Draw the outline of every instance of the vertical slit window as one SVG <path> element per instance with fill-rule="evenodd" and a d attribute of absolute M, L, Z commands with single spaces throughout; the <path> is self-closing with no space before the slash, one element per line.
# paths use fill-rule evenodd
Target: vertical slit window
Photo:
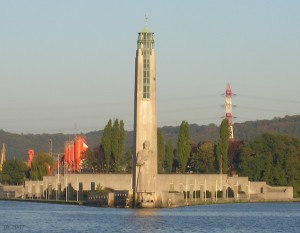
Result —
<path fill-rule="evenodd" d="M 150 56 L 152 52 L 151 50 L 154 48 L 153 32 L 141 32 L 139 33 L 138 42 L 138 48 L 142 50 L 141 53 L 143 57 L 143 98 L 148 99 L 150 99 Z"/>
<path fill-rule="evenodd" d="M 143 75 L 143 98 L 149 99 L 150 97 L 150 47 L 151 41 L 150 39 L 151 37 L 149 33 L 145 33 L 143 37 L 145 41 L 144 43 L 143 52 L 144 59 L 143 62 L 144 63 L 143 66 L 144 70 Z"/>

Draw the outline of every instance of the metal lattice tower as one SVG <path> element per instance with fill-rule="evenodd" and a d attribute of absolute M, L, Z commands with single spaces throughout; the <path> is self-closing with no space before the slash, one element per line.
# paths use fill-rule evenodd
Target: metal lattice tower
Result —
<path fill-rule="evenodd" d="M 232 117 L 233 119 L 232 110 L 232 91 L 229 83 L 228 82 L 226 89 L 225 95 L 226 99 L 225 102 L 226 114 L 225 116 L 229 123 L 230 127 L 230 135 L 229 139 L 232 141 L 234 140 L 233 125 Z"/>

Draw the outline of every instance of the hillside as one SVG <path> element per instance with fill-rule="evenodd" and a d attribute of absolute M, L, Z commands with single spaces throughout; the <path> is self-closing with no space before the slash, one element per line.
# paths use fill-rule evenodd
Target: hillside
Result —
<path fill-rule="evenodd" d="M 32 148 L 37 152 L 42 152 L 40 151 L 49 152 L 49 140 L 52 139 L 53 149 L 53 153 L 63 153 L 64 142 L 72 139 L 75 135 L 67 134 L 14 134 L 0 130 L 0 143 L 6 143 L 6 155 L 7 159 L 14 158 L 25 160 L 27 159 L 27 153 L 28 149 Z M 248 121 L 243 123 L 236 123 L 234 127 L 235 140 L 243 140 L 252 139 L 260 135 L 265 132 L 277 132 L 299 137 L 300 137 L 300 115 L 295 116 L 287 116 L 283 118 L 275 118 L 271 120 Z M 219 127 L 213 124 L 206 126 L 201 126 L 191 123 L 190 128 L 191 143 L 197 143 L 201 141 L 211 141 L 215 142 L 218 138 L 219 132 Z M 173 140 L 174 145 L 176 145 L 179 130 L 179 126 L 176 127 L 166 126 L 162 128 L 166 143 L 169 139 Z M 100 145 L 102 131 L 94 131 L 86 134 L 88 144 L 90 148 L 93 148 Z M 133 131 L 126 131 L 126 150 L 133 145 Z"/>

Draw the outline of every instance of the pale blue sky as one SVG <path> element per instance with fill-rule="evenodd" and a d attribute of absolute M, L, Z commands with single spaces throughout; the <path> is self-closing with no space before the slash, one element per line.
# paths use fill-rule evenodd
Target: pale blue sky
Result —
<path fill-rule="evenodd" d="M 103 129 L 108 120 L 117 118 L 124 120 L 126 129 L 133 130 L 134 63 L 137 34 L 144 26 L 145 12 L 148 17 L 148 25 L 155 34 L 155 44 L 157 60 L 158 120 L 159 126 L 178 125 L 184 120 L 201 125 L 212 123 L 219 125 L 226 111 L 221 106 L 226 100 L 220 94 L 225 92 L 227 81 L 231 84 L 235 96 L 232 103 L 238 106 L 233 111 L 234 121 L 239 122 L 300 114 L 300 0 L 256 0 L 168 1 L 153 1 L 138 0 L 130 1 L 54 0 L 48 1 L 36 0 L 18 1 L 0 0 L 0 104 L 1 108 L 0 121 L 0 129 L 20 133 L 77 133 Z"/>

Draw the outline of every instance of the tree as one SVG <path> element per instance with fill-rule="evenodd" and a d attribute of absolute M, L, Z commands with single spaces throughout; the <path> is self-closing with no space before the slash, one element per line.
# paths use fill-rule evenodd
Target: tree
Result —
<path fill-rule="evenodd" d="M 220 134 L 219 139 L 217 145 L 217 168 L 221 173 L 221 169 L 223 174 L 228 172 L 228 162 L 229 164 L 228 157 L 229 138 L 230 136 L 230 127 L 228 119 L 224 119 L 221 124 L 220 127 Z M 222 169 L 221 168 L 222 165 Z"/>
<path fill-rule="evenodd" d="M 120 133 L 119 123 L 118 119 L 116 119 L 113 124 L 111 138 L 111 148 L 112 156 L 114 160 L 114 165 L 113 169 L 115 172 L 119 172 L 120 170 L 120 163 L 121 165 L 120 156 L 120 149 L 119 145 Z"/>
<path fill-rule="evenodd" d="M 102 173 L 104 173 L 106 168 L 105 164 L 106 164 L 104 151 L 103 146 L 101 143 L 100 146 L 94 148 L 94 153 L 95 157 L 97 160 L 96 166 L 93 168 L 95 168 L 95 172 Z"/>
<path fill-rule="evenodd" d="M 113 169 L 115 172 L 119 172 L 122 170 L 122 166 L 124 162 L 124 157 L 125 143 L 125 139 L 124 122 L 116 119 L 114 122 L 112 129 L 112 140 L 111 138 L 112 144 L 112 157 L 114 160 L 114 165 Z"/>
<path fill-rule="evenodd" d="M 40 153 L 36 156 L 35 156 L 33 160 L 32 159 L 30 175 L 31 179 L 36 180 L 42 180 L 43 178 L 43 176 L 49 175 L 50 168 L 54 167 L 53 166 L 53 161 L 52 157 L 45 153 Z"/>
<path fill-rule="evenodd" d="M 130 147 L 126 153 L 125 152 L 124 160 L 125 172 L 130 173 L 132 172 L 133 161 L 134 151 L 133 147 Z"/>
<path fill-rule="evenodd" d="M 119 172 L 122 170 L 122 166 L 124 162 L 125 141 L 125 137 L 124 122 L 117 119 L 116 119 L 112 126 L 112 122 L 110 119 L 104 129 L 102 139 L 102 146 L 105 156 L 105 171 L 108 172 L 110 171 Z"/>
<path fill-rule="evenodd" d="M 112 123 L 110 119 L 104 129 L 102 139 L 102 146 L 104 151 L 105 157 L 105 162 L 106 168 L 105 166 L 105 171 L 108 172 L 110 171 L 110 161 L 112 150 L 112 145 L 111 141 L 112 133 Z"/>
<path fill-rule="evenodd" d="M 164 169 L 165 157 L 165 143 L 163 134 L 161 129 L 159 127 L 157 130 L 157 147 L 158 169 L 158 173 L 163 173 Z"/>
<path fill-rule="evenodd" d="M 202 173 L 206 174 L 213 173 L 215 172 L 214 165 L 215 161 L 214 150 L 214 144 L 210 142 L 206 142 L 202 143 L 199 143 L 197 147 L 196 152 L 192 153 L 191 160 L 191 168 L 194 172 L 198 173 Z"/>
<path fill-rule="evenodd" d="M 25 174 L 28 170 L 28 168 L 26 164 L 23 161 L 19 160 L 6 160 L 6 162 L 4 162 L 3 169 L 1 175 L 1 182 L 6 183 L 12 185 L 20 185 L 24 183 L 25 178 Z"/>
<path fill-rule="evenodd" d="M 83 157 L 82 170 L 85 171 L 91 171 L 92 169 L 93 173 L 97 168 L 96 169 L 97 165 L 97 161 L 98 163 L 96 156 L 95 158 L 95 153 L 89 149 L 85 150 L 87 151 L 84 151 Z"/>
<path fill-rule="evenodd" d="M 119 144 L 120 161 L 122 165 L 123 166 L 124 166 L 126 172 L 126 168 L 125 153 L 125 134 L 124 123 L 122 119 L 120 122 L 119 128 L 120 127 Z"/>
<path fill-rule="evenodd" d="M 181 172 L 184 173 L 186 172 L 186 167 L 190 154 L 191 149 L 190 140 L 189 129 L 189 125 L 186 121 L 182 121 L 181 125 L 180 126 L 178 140 L 178 158 Z"/>
<path fill-rule="evenodd" d="M 300 139 L 291 137 L 289 136 L 272 133 L 266 133 L 255 139 L 247 142 L 244 145 L 241 152 L 241 161 L 238 168 L 239 174 L 243 176 L 248 176 L 250 180 L 259 181 L 266 181 L 268 184 L 277 186 L 278 185 L 282 186 L 291 185 L 294 187 L 294 196 L 296 197 L 300 196 L 300 187 L 299 183 L 300 179 Z"/>
<path fill-rule="evenodd" d="M 173 164 L 173 149 L 174 151 L 173 146 L 173 141 L 170 139 L 169 139 L 167 147 L 167 170 L 170 174 L 172 172 Z"/>
<path fill-rule="evenodd" d="M 292 185 L 294 189 L 294 195 L 295 197 L 299 197 L 300 195 L 300 167 L 299 154 L 294 154 L 288 158 L 286 162 L 286 170 L 287 184 Z"/>
<path fill-rule="evenodd" d="M 241 151 L 243 146 L 244 141 L 231 141 L 229 144 L 228 154 L 229 166 L 231 169 L 229 170 L 231 175 L 235 174 L 237 173 L 237 169 L 238 165 L 240 162 Z"/>

